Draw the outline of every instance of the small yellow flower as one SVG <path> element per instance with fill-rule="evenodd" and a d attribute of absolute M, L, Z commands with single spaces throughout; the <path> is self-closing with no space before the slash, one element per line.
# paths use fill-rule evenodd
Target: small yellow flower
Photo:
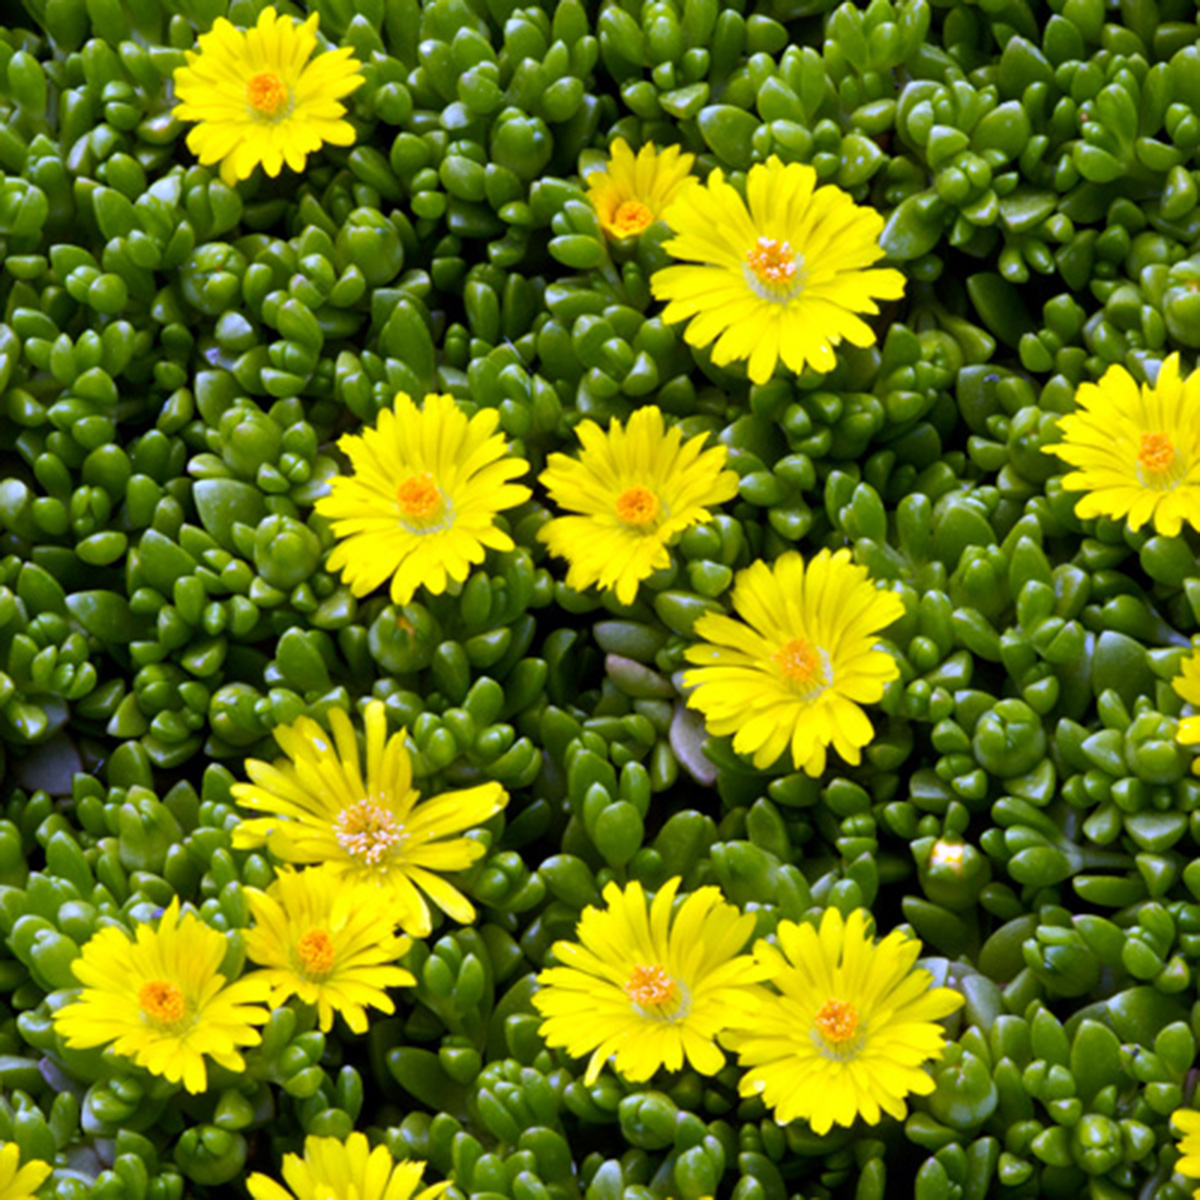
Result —
<path fill-rule="evenodd" d="M 51 1174 L 53 1169 L 51 1165 L 38 1159 L 33 1159 L 20 1166 L 20 1149 L 15 1142 L 0 1143 L 0 1200 L 33 1200 L 39 1188 Z"/>
<path fill-rule="evenodd" d="M 205 166 L 220 163 L 221 178 L 230 185 L 249 177 L 260 164 L 269 176 L 278 176 L 285 162 L 294 171 L 303 171 L 307 157 L 325 143 L 343 146 L 353 144 L 355 135 L 340 101 L 364 82 L 350 48 L 337 49 L 308 62 L 317 44 L 318 15 L 314 13 L 301 25 L 269 6 L 262 10 L 255 28 L 241 31 L 224 18 L 217 18 L 210 33 L 199 36 L 199 52 L 186 51 L 186 65 L 175 69 L 174 82 L 179 101 L 172 113 L 177 118 L 198 123 L 187 136 L 188 147 Z"/>
<path fill-rule="evenodd" d="M 252 1173 L 245 1182 L 254 1200 L 436 1200 L 450 1185 L 448 1180 L 417 1192 L 425 1164 L 418 1161 L 394 1162 L 386 1146 L 377 1146 L 372 1150 L 365 1135 L 354 1131 L 344 1142 L 332 1137 L 307 1136 L 303 1156 L 288 1154 L 283 1157 L 282 1174 L 291 1192 L 264 1174 Z"/>
<path fill-rule="evenodd" d="M 1124 367 L 1113 364 L 1097 383 L 1083 382 L 1075 393 L 1079 411 L 1060 418 L 1059 425 L 1064 441 L 1041 448 L 1077 469 L 1062 478 L 1064 489 L 1086 493 L 1076 504 L 1076 514 L 1083 519 L 1101 516 L 1126 519 L 1135 532 L 1149 521 L 1160 535 L 1177 536 L 1185 519 L 1194 529 L 1200 529 L 1200 371 L 1181 379 L 1179 354 L 1173 354 L 1162 363 L 1155 385 L 1139 385 Z"/>
<path fill-rule="evenodd" d="M 514 542 L 496 523 L 497 514 L 530 498 L 530 488 L 510 483 L 529 469 L 523 458 L 507 456 L 504 436 L 495 433 L 500 417 L 495 409 L 484 409 L 468 419 L 450 395 L 428 395 L 421 410 L 403 392 L 397 396 L 393 410 L 381 410 L 376 427 L 338 441 L 357 474 L 333 479 L 330 493 L 317 501 L 316 511 L 332 520 L 334 534 L 341 540 L 328 559 L 329 570 L 339 570 L 356 596 L 366 595 L 391 577 L 391 596 L 397 604 L 407 604 L 420 585 L 435 594 L 445 591 L 449 581 L 464 582 L 472 565 L 484 561 L 485 549 L 512 550 Z"/>
<path fill-rule="evenodd" d="M 870 346 L 876 339 L 874 331 L 857 314 L 877 314 L 876 300 L 900 298 L 905 278 L 895 269 L 866 269 L 884 256 L 878 241 L 884 222 L 874 210 L 857 207 L 849 196 L 832 185 L 816 188 L 816 170 L 803 164 L 784 164 L 775 156 L 751 168 L 746 178 L 746 200 L 714 169 L 703 187 L 690 190 L 669 206 L 663 218 L 677 235 L 663 245 L 671 255 L 694 264 L 667 267 L 651 276 L 653 296 L 668 303 L 662 317 L 666 322 L 690 321 L 684 337 L 693 347 L 715 343 L 712 360 L 719 366 L 746 359 L 751 382 L 762 383 L 770 378 L 780 357 L 790 370 L 832 370 L 837 360 L 833 348 L 844 339 L 857 346 Z"/>
<path fill-rule="evenodd" d="M 363 885 L 347 887 L 328 869 L 312 868 L 297 872 L 284 868 L 266 891 L 249 888 L 246 892 L 256 925 L 244 934 L 248 959 L 266 968 L 250 977 L 264 979 L 274 988 L 269 1005 L 277 1009 L 292 995 L 317 1008 L 320 1028 L 326 1032 L 332 1027 L 334 1011 L 340 1014 L 354 1033 L 365 1033 L 368 1026 L 365 1005 L 392 1014 L 396 1007 L 384 988 L 415 985 L 414 976 L 393 964 L 412 946 L 408 938 L 395 936 L 396 917 L 380 889 Z"/>
<path fill-rule="evenodd" d="M 612 882 L 602 892 L 608 909 L 585 908 L 576 932 L 579 943 L 557 942 L 551 950 L 561 965 L 541 971 L 533 1003 L 545 1019 L 540 1030 L 549 1046 L 562 1046 L 575 1058 L 591 1053 L 584 1084 L 594 1083 L 609 1056 L 615 1054 L 615 1068 L 633 1082 L 645 1082 L 661 1067 L 677 1072 L 686 1060 L 698 1073 L 712 1075 L 722 1068 L 726 1058 L 714 1041 L 718 1032 L 754 1013 L 759 991 L 750 985 L 766 976 L 749 955 L 739 955 L 753 931 L 756 920 L 723 901 L 717 887 L 702 887 L 686 898 L 672 919 L 672 906 L 680 884 L 678 876 L 664 884 L 649 906 L 640 884 L 633 881 L 623 891 Z"/>
<path fill-rule="evenodd" d="M 1172 1117 L 1172 1123 L 1181 1136 L 1179 1151 L 1181 1156 L 1174 1166 L 1175 1173 L 1191 1179 L 1200 1179 L 1200 1112 L 1188 1109 L 1176 1110 Z M 1200 1200 L 1200 1187 L 1192 1193 L 1196 1200 Z"/>
<path fill-rule="evenodd" d="M 99 930 L 84 946 L 72 969 L 84 987 L 77 999 L 54 1012 L 54 1024 L 70 1046 L 85 1049 L 113 1043 L 112 1049 L 148 1070 L 195 1093 L 206 1090 L 205 1055 L 233 1072 L 245 1066 L 237 1048 L 257 1044 L 261 1034 L 251 1026 L 265 1024 L 270 1014 L 261 1004 L 271 992 L 267 982 L 248 977 L 228 985 L 219 971 L 227 946 L 226 937 L 189 912 L 182 914 L 176 897 L 163 913 L 157 929 L 142 923 L 133 937 L 114 925 Z"/>
<path fill-rule="evenodd" d="M 755 1015 L 753 1025 L 742 1025 L 723 1038 L 746 1071 L 738 1087 L 743 1096 L 760 1095 L 782 1125 L 800 1118 L 808 1121 L 817 1135 L 826 1133 L 835 1124 L 850 1126 L 858 1116 L 876 1124 L 884 1113 L 903 1119 L 907 1093 L 929 1094 L 935 1083 L 922 1064 L 941 1055 L 945 1030 L 935 1022 L 962 1006 L 963 997 L 951 988 L 933 988 L 929 971 L 912 969 L 922 946 L 897 930 L 876 945 L 869 934 L 867 913 L 856 909 L 846 921 L 836 909 L 826 909 L 818 931 L 810 925 L 781 921 L 777 933 L 779 948 L 759 940 L 754 950 L 779 994 L 769 998 Z"/>
<path fill-rule="evenodd" d="M 387 889 L 396 923 L 415 936 L 426 936 L 433 928 L 426 896 L 448 916 L 464 924 L 474 920 L 475 910 L 468 900 L 438 873 L 464 870 L 486 852 L 480 841 L 449 836 L 479 825 L 507 805 L 508 795 L 495 781 L 422 801 L 412 784 L 412 770 L 403 730 L 388 737 L 385 704 L 375 699 L 365 705 L 366 772 L 364 777 L 355 730 L 345 711 L 330 710 L 332 737 L 307 716 L 275 730 L 275 738 L 287 757 L 272 764 L 250 758 L 244 765 L 252 782 L 233 785 L 233 798 L 244 807 L 276 815 L 241 821 L 232 833 L 234 848 L 255 848 L 265 844 L 283 862 L 324 865 L 347 886 L 362 882 Z"/>
<path fill-rule="evenodd" d="M 648 405 L 635 412 L 625 428 L 615 419 L 605 433 L 592 421 L 583 421 L 576 430 L 583 447 L 578 460 L 554 452 L 540 478 L 555 503 L 577 514 L 553 519 L 538 532 L 539 539 L 547 543 L 552 553 L 569 561 L 567 584 L 580 591 L 593 584 L 614 589 L 621 604 L 633 603 L 639 583 L 655 570 L 671 564 L 667 545 L 688 527 L 710 519 L 709 507 L 732 498 L 738 491 L 738 477 L 724 468 L 727 450 L 721 444 L 705 450 L 706 434 L 683 441 L 679 427 L 665 429 L 662 410 Z"/>
<path fill-rule="evenodd" d="M 695 156 L 681 152 L 678 146 L 668 147 L 660 153 L 653 144 L 644 145 L 635 157 L 625 139 L 618 138 L 612 143 L 610 161 L 605 168 L 592 171 L 587 177 L 588 197 L 607 236 L 615 240 L 637 236 L 663 215 L 667 205 L 699 184 L 690 173 Z"/>
<path fill-rule="evenodd" d="M 1192 706 L 1200 709 L 1200 652 L 1194 652 L 1183 660 L 1180 667 L 1181 674 L 1172 681 L 1172 686 L 1176 693 Z M 1184 745 L 1193 745 L 1200 744 L 1200 715 L 1190 715 L 1179 719 L 1176 736 L 1178 742 Z M 1193 772 L 1200 774 L 1200 757 L 1193 761 Z"/>
<path fill-rule="evenodd" d="M 850 764 L 857 764 L 874 730 L 859 705 L 879 701 L 886 684 L 900 673 L 894 658 L 877 647 L 877 633 L 903 615 L 903 603 L 897 595 L 879 590 L 869 581 L 865 568 L 852 563 L 849 550 L 821 550 L 806 566 L 798 553 L 787 551 L 770 566 L 760 560 L 737 574 L 731 601 L 743 620 L 709 612 L 699 617 L 694 632 L 705 641 L 686 650 L 688 662 L 703 664 L 685 673 L 683 686 L 695 689 L 688 699 L 689 706 L 701 710 L 711 733 L 732 736 L 735 751 L 753 755 L 754 766 L 765 770 L 790 746 L 793 765 L 815 777 L 824 771 L 829 744 Z"/>

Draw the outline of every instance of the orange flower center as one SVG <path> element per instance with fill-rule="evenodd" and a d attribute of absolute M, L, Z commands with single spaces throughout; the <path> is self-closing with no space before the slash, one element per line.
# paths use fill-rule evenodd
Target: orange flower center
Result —
<path fill-rule="evenodd" d="M 814 1024 L 822 1038 L 833 1046 L 840 1046 L 854 1038 L 859 1028 L 859 1016 L 853 1005 L 837 999 L 830 999 L 824 1003 L 814 1018 Z"/>
<path fill-rule="evenodd" d="M 643 1009 L 660 1009 L 674 1001 L 679 993 L 676 983 L 660 964 L 635 966 L 628 981 L 624 986 L 624 990 L 634 1004 Z"/>
<path fill-rule="evenodd" d="M 277 74 L 268 71 L 259 73 L 251 77 L 246 86 L 246 97 L 248 103 L 255 113 L 270 118 L 278 118 L 290 104 L 290 93 L 288 87 Z"/>
<path fill-rule="evenodd" d="M 404 828 L 391 811 L 365 798 L 342 810 L 334 822 L 335 836 L 340 847 L 353 857 L 367 865 L 375 866 L 405 840 Z"/>
<path fill-rule="evenodd" d="M 659 502 L 654 493 L 648 489 L 639 485 L 627 489 L 618 496 L 615 506 L 617 517 L 627 525 L 642 527 L 649 525 L 657 518 L 659 511 Z"/>
<path fill-rule="evenodd" d="M 186 1006 L 183 992 L 175 984 L 162 980 L 151 980 L 144 984 L 139 991 L 138 996 L 139 1007 L 143 1013 L 154 1021 L 163 1025 L 176 1025 L 185 1016 Z"/>
<path fill-rule="evenodd" d="M 1154 474 L 1162 474 L 1168 471 L 1174 463 L 1176 452 L 1170 438 L 1165 432 L 1141 434 L 1141 441 L 1138 456 L 1138 462 L 1148 472 Z"/>
<path fill-rule="evenodd" d="M 640 200 L 630 199 L 622 202 L 615 211 L 610 224 L 620 239 L 639 235 L 654 221 L 654 214 L 650 208 Z"/>
<path fill-rule="evenodd" d="M 403 481 L 397 489 L 397 500 L 402 513 L 407 516 L 419 520 L 424 520 L 436 514 L 440 509 L 442 502 L 441 492 L 427 473 L 419 476 L 413 475 Z"/>
<path fill-rule="evenodd" d="M 772 656 L 787 681 L 794 685 L 801 693 L 818 692 L 828 685 L 829 681 L 821 654 L 810 642 L 803 638 L 794 638 Z"/>
<path fill-rule="evenodd" d="M 319 928 L 313 928 L 303 934 L 297 943 L 297 952 L 306 973 L 310 976 L 322 976 L 331 972 L 336 960 L 336 950 L 328 932 Z"/>
<path fill-rule="evenodd" d="M 753 290 L 761 298 L 779 302 L 787 300 L 797 291 L 802 281 L 802 260 L 791 247 L 789 241 L 772 238 L 760 237 L 755 245 L 746 254 L 746 277 Z"/>

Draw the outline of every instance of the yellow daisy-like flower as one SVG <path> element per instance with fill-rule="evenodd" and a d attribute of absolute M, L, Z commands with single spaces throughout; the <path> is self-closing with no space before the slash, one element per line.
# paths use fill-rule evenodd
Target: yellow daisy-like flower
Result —
<path fill-rule="evenodd" d="M 496 409 L 484 409 L 468 419 L 450 395 L 428 395 L 421 410 L 403 392 L 397 396 L 393 410 L 381 410 L 376 427 L 338 441 L 356 471 L 355 476 L 334 478 L 331 492 L 317 501 L 316 512 L 333 520 L 333 533 L 342 540 L 328 558 L 329 570 L 343 569 L 343 577 L 357 597 L 371 592 L 391 575 L 391 595 L 396 604 L 408 604 L 419 585 L 436 594 L 446 590 L 448 580 L 462 583 L 473 565 L 483 561 L 486 547 L 506 552 L 515 544 L 495 523 L 497 513 L 527 501 L 531 489 L 509 482 L 529 470 L 525 459 L 507 456 L 504 436 L 495 432 L 500 420 Z"/>
<path fill-rule="evenodd" d="M 52 1165 L 34 1158 L 22 1166 L 20 1162 L 20 1151 L 16 1142 L 0 1143 L 0 1200 L 34 1200 L 38 1189 L 52 1173 Z"/>
<path fill-rule="evenodd" d="M 720 1031 L 754 1014 L 761 990 L 751 986 L 766 975 L 750 955 L 740 955 L 755 926 L 755 919 L 722 900 L 718 887 L 702 887 L 687 897 L 672 920 L 672 906 L 680 884 L 678 876 L 663 885 L 649 906 L 640 883 L 632 882 L 623 891 L 612 882 L 602 892 L 608 909 L 585 908 L 577 928 L 578 943 L 555 942 L 552 953 L 562 965 L 541 971 L 533 1003 L 544 1018 L 540 1031 L 549 1046 L 562 1046 L 575 1058 L 591 1052 L 584 1083 L 593 1083 L 609 1056 L 616 1054 L 615 1068 L 634 1083 L 646 1081 L 661 1067 L 676 1072 L 686 1059 L 697 1072 L 710 1075 L 722 1069 L 726 1058 L 714 1041 Z"/>
<path fill-rule="evenodd" d="M 714 169 L 704 186 L 689 191 L 670 206 L 663 217 L 677 235 L 663 246 L 675 257 L 698 265 L 669 266 L 651 276 L 653 296 L 668 303 L 662 318 L 669 323 L 691 319 L 684 337 L 694 347 L 715 342 L 712 359 L 718 366 L 745 359 L 754 384 L 769 380 L 780 358 L 795 373 L 810 365 L 821 371 L 832 370 L 836 362 L 834 347 L 844 339 L 857 346 L 872 345 L 876 334 L 857 314 L 877 314 L 876 300 L 900 298 L 905 276 L 893 269 L 867 269 L 884 255 L 878 241 L 884 222 L 876 211 L 860 207 L 834 185 L 818 188 L 815 169 L 796 163 L 785 165 L 775 157 L 752 167 L 746 178 L 746 200 Z"/>
<path fill-rule="evenodd" d="M 1181 674 L 1172 681 L 1173 690 L 1189 704 L 1200 709 L 1200 652 L 1194 652 L 1183 660 L 1180 667 Z M 1200 744 L 1200 715 L 1181 717 L 1178 723 L 1176 737 L 1178 742 L 1184 745 L 1193 745 Z M 1193 772 L 1200 774 L 1200 757 L 1193 761 Z"/>
<path fill-rule="evenodd" d="M 1188 1109 L 1175 1111 L 1171 1119 L 1176 1130 L 1181 1136 L 1179 1151 L 1181 1156 L 1174 1166 L 1175 1173 L 1191 1179 L 1200 1179 L 1200 1112 Z M 1200 1200 L 1200 1187 L 1193 1194 L 1196 1200 Z"/>
<path fill-rule="evenodd" d="M 269 176 L 278 176 L 285 162 L 293 171 L 303 171 L 307 156 L 326 143 L 343 146 L 354 143 L 354 128 L 343 119 L 346 109 L 339 101 L 365 82 L 350 48 L 338 49 L 308 61 L 317 44 L 318 15 L 314 13 L 301 25 L 269 6 L 262 10 L 255 28 L 242 31 L 222 17 L 198 41 L 199 52 L 186 51 L 186 65 L 175 69 L 174 82 L 179 102 L 172 112 L 179 120 L 199 122 L 188 134 L 187 145 L 204 166 L 219 163 L 222 180 L 231 185 L 250 176 L 260 164 Z"/>
<path fill-rule="evenodd" d="M 246 889 L 255 927 L 244 934 L 248 959 L 266 968 L 251 977 L 265 979 L 272 987 L 271 1008 L 280 1007 L 291 995 L 317 1008 L 320 1027 L 325 1032 L 332 1027 L 334 1011 L 341 1015 L 355 1034 L 367 1031 L 367 1005 L 391 1015 L 396 1008 L 384 988 L 415 985 L 414 976 L 393 964 L 412 946 L 409 938 L 395 936 L 396 916 L 377 887 L 345 886 L 336 874 L 324 868 L 312 868 L 297 872 L 284 868 L 266 891 Z"/>
<path fill-rule="evenodd" d="M 621 604 L 633 603 L 640 581 L 671 562 L 666 545 L 689 526 L 710 519 L 709 507 L 734 497 L 739 487 L 736 472 L 725 470 L 726 448 L 720 445 L 704 450 L 706 435 L 697 435 L 685 443 L 677 426 L 665 430 L 662 410 L 648 405 L 633 414 L 626 429 L 615 419 L 605 433 L 592 421 L 583 421 L 576 429 L 583 448 L 578 459 L 552 453 L 540 478 L 555 503 L 580 515 L 557 517 L 543 526 L 538 535 L 554 554 L 569 560 L 567 583 L 579 591 L 593 584 L 614 589 Z"/>
<path fill-rule="evenodd" d="M 1064 441 L 1041 448 L 1077 469 L 1061 479 L 1065 490 L 1086 492 L 1076 505 L 1076 514 L 1083 519 L 1097 517 L 1125 518 L 1135 532 L 1149 521 L 1160 535 L 1176 536 L 1184 521 L 1200 530 L 1200 371 L 1181 379 L 1179 354 L 1173 354 L 1162 363 L 1155 385 L 1139 386 L 1124 366 L 1112 365 L 1097 383 L 1083 382 L 1076 391 L 1078 411 L 1060 418 L 1059 425 Z"/>
<path fill-rule="evenodd" d="M 644 145 L 635 157 L 625 139 L 616 138 L 611 146 L 609 162 L 605 168 L 592 171 L 587 177 L 588 197 L 596 213 L 601 227 L 609 238 L 618 240 L 637 236 L 659 218 L 669 204 L 699 184 L 690 173 L 696 156 L 682 152 L 679 146 L 668 147 L 660 153 L 653 144 Z"/>
<path fill-rule="evenodd" d="M 304 1155 L 288 1154 L 283 1158 L 282 1172 L 290 1192 L 264 1174 L 254 1173 L 245 1181 L 253 1200 L 436 1200 L 450 1185 L 449 1180 L 418 1191 L 425 1164 L 418 1161 L 395 1162 L 385 1145 L 371 1149 L 364 1133 L 354 1132 L 344 1141 L 331 1137 L 308 1136 L 305 1140 Z"/>
<path fill-rule="evenodd" d="M 466 925 L 476 914 L 467 898 L 437 873 L 465 870 L 486 852 L 480 841 L 450 836 L 478 825 L 505 807 L 509 795 L 494 781 L 423 801 L 412 785 L 412 770 L 403 730 L 388 738 L 385 704 L 374 699 L 365 706 L 366 774 L 362 774 L 355 730 L 345 711 L 330 710 L 332 736 L 307 716 L 275 730 L 275 737 L 287 758 L 272 764 L 250 758 L 245 764 L 251 783 L 234 784 L 232 794 L 240 806 L 277 815 L 241 821 L 232 834 L 234 848 L 268 847 L 278 858 L 294 864 L 323 864 L 346 886 L 364 882 L 386 888 L 395 907 L 394 918 L 408 933 L 423 937 L 432 930 L 431 914 L 425 896 L 450 917 Z"/>
<path fill-rule="evenodd" d="M 880 1121 L 881 1111 L 902 1120 L 907 1093 L 930 1094 L 935 1083 L 922 1064 L 941 1055 L 945 1030 L 935 1022 L 962 1006 L 963 997 L 951 988 L 932 988 L 930 972 L 913 968 L 922 946 L 896 930 L 877 944 L 870 937 L 867 913 L 857 909 L 845 921 L 836 909 L 826 909 L 818 929 L 784 920 L 777 930 L 778 948 L 760 940 L 754 950 L 780 994 L 769 998 L 755 1016 L 753 1026 L 740 1027 L 722 1040 L 736 1052 L 745 1073 L 738 1087 L 742 1095 L 760 1095 L 782 1125 L 796 1119 L 807 1119 L 816 1134 L 826 1134 L 834 1123 L 848 1127 L 859 1115 L 872 1124 Z"/>
<path fill-rule="evenodd" d="M 227 985 L 219 970 L 226 951 L 227 938 L 190 912 L 182 913 L 176 897 L 163 913 L 156 929 L 142 923 L 133 937 L 114 925 L 99 930 L 84 946 L 72 969 L 84 988 L 77 999 L 54 1012 L 55 1025 L 71 1047 L 87 1049 L 111 1043 L 113 1051 L 196 1094 L 206 1089 L 205 1055 L 229 1070 L 241 1071 L 245 1064 L 237 1048 L 258 1044 L 261 1034 L 252 1026 L 264 1024 L 271 1014 L 261 1005 L 271 993 L 267 982 L 251 977 Z"/>
<path fill-rule="evenodd" d="M 707 640 L 686 650 L 687 660 L 702 665 L 686 672 L 683 686 L 694 689 L 687 704 L 701 711 L 712 734 L 733 736 L 734 750 L 752 755 L 755 767 L 766 769 L 790 746 L 793 765 L 815 777 L 824 771 L 829 744 L 850 764 L 860 763 L 860 749 L 874 736 L 871 723 L 859 705 L 879 701 L 886 684 L 899 675 L 899 666 L 887 652 L 877 648 L 877 634 L 904 614 L 903 602 L 895 594 L 879 590 L 869 581 L 866 569 L 851 562 L 850 550 L 822 550 L 806 565 L 798 553 L 787 551 L 770 566 L 760 561 L 737 573 L 732 603 L 742 620 L 711 612 L 700 616 L 695 625 L 696 635 Z"/>

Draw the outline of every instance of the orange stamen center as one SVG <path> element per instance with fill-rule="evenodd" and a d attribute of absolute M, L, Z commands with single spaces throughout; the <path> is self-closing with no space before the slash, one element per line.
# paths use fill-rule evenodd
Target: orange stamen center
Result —
<path fill-rule="evenodd" d="M 143 1013 L 155 1021 L 165 1025 L 175 1025 L 184 1017 L 186 1009 L 185 998 L 180 988 L 169 982 L 162 980 L 151 980 L 144 984 L 139 991 L 138 996 L 139 1005 Z"/>
<path fill-rule="evenodd" d="M 435 515 L 441 509 L 443 495 L 427 473 L 419 476 L 413 475 L 403 481 L 397 489 L 397 500 L 402 513 L 406 516 L 420 521 Z"/>
<path fill-rule="evenodd" d="M 328 974 L 332 969 L 336 960 L 336 949 L 328 933 L 319 927 L 309 930 L 302 935 L 297 944 L 297 952 L 306 973 L 311 976 L 315 975 L 319 976 Z"/>
<path fill-rule="evenodd" d="M 627 489 L 618 496 L 615 506 L 617 516 L 624 524 L 641 527 L 651 524 L 659 514 L 659 501 L 652 491 L 639 485 Z"/>
<path fill-rule="evenodd" d="M 859 1026 L 859 1016 L 854 1006 L 841 1000 L 831 999 L 824 1003 L 814 1018 L 814 1023 L 822 1038 L 834 1045 L 841 1045 L 855 1037 Z"/>
<path fill-rule="evenodd" d="M 262 72 L 251 77 L 246 86 L 246 96 L 248 104 L 258 114 L 268 117 L 277 117 L 290 104 L 290 94 L 287 85 L 274 72 Z"/>
<path fill-rule="evenodd" d="M 810 642 L 802 638 L 797 638 L 792 640 L 772 656 L 774 661 L 787 679 L 803 687 L 816 683 L 825 683 L 825 673 L 819 654 Z"/>
<path fill-rule="evenodd" d="M 1142 434 L 1138 460 L 1139 464 L 1148 472 L 1155 474 L 1166 473 L 1174 463 L 1176 452 L 1169 436 L 1165 433 Z"/>
<path fill-rule="evenodd" d="M 787 287 L 794 283 L 797 270 L 795 256 L 789 242 L 771 238 L 760 237 L 755 247 L 747 252 L 746 259 L 750 269 L 760 282 L 773 288 Z"/>
<path fill-rule="evenodd" d="M 387 857 L 405 837 L 403 827 L 391 811 L 365 798 L 342 810 L 334 822 L 335 836 L 340 847 L 353 857 L 368 865 L 377 865 L 381 859 Z"/>
<path fill-rule="evenodd" d="M 617 237 L 624 238 L 639 235 L 654 221 L 654 215 L 650 208 L 640 200 L 630 199 L 621 203 L 615 211 L 611 220 L 611 225 Z"/>
<path fill-rule="evenodd" d="M 628 981 L 624 986 L 624 990 L 634 1004 L 643 1009 L 664 1007 L 676 999 L 679 991 L 676 983 L 660 964 L 635 966 Z"/>

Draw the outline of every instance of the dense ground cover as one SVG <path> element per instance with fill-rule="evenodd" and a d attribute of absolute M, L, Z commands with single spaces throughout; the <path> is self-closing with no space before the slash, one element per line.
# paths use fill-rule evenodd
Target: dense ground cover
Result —
<path fill-rule="evenodd" d="M 1184 0 L 945 3 L 574 0 L 524 9 L 507 0 L 316 0 L 269 10 L 255 0 L 30 0 L 0 28 L 0 804 L 0 1198 L 225 1196 L 324 1196 L 406 1200 L 423 1186 L 474 1200 L 1184 1198 L 1200 1165 L 1186 1134 L 1200 1015 L 1200 783 L 1192 774 L 1200 617 L 1200 380 L 1189 375 L 1200 340 L 1200 25 Z"/>

